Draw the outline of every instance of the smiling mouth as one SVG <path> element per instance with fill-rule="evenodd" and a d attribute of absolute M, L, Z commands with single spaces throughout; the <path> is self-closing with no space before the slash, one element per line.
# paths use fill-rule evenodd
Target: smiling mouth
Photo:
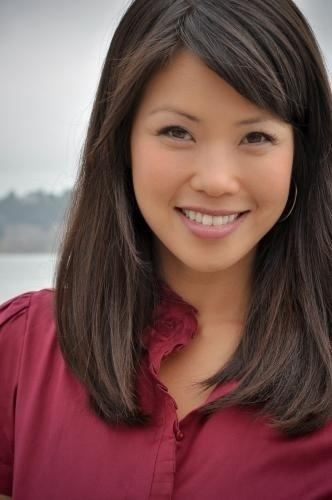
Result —
<path fill-rule="evenodd" d="M 199 226 L 212 227 L 221 227 L 226 226 L 231 224 L 238 219 L 244 214 L 249 211 L 235 213 L 228 215 L 220 215 L 216 216 L 200 212 L 196 212 L 191 210 L 178 208 L 176 210 L 180 211 L 187 219 L 194 223 L 198 224 Z"/>

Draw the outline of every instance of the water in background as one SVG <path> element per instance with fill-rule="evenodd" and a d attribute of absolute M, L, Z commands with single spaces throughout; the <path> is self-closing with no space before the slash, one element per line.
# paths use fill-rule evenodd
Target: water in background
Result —
<path fill-rule="evenodd" d="M 56 260 L 56 254 L 0 254 L 0 304 L 11 298 L 23 292 L 45 288 L 51 288 L 54 272 Z"/>

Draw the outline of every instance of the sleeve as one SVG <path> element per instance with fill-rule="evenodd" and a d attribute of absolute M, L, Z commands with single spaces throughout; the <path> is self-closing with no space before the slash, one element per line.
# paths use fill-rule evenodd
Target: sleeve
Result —
<path fill-rule="evenodd" d="M 16 396 L 18 380 L 20 368 L 20 362 L 24 340 L 27 322 L 27 318 L 32 292 L 28 292 L 15 297 L 0 305 L 0 494 L 11 495 L 12 491 L 14 446 L 14 427 Z"/>

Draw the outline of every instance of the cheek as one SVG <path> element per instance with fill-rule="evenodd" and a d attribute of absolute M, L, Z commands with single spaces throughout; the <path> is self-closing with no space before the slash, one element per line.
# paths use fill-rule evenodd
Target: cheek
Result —
<path fill-rule="evenodd" d="M 165 151 L 148 140 L 141 140 L 132 143 L 131 153 L 132 161 L 132 172 L 134 189 L 137 199 L 148 198 L 158 200 L 172 197 L 181 182 L 181 171 L 177 169 L 171 154 L 166 149 Z"/>
<path fill-rule="evenodd" d="M 277 151 L 269 158 L 265 158 L 257 171 L 255 169 L 255 176 L 251 176 L 250 182 L 253 188 L 257 193 L 258 201 L 267 205 L 284 206 L 287 201 L 289 190 L 292 172 L 293 156 L 293 152 L 292 148 L 285 148 L 285 149 Z"/>

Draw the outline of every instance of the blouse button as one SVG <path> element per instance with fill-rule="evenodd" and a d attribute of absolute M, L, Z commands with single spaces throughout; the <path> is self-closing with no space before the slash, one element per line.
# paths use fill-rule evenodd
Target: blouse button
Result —
<path fill-rule="evenodd" d="M 176 434 L 176 439 L 177 441 L 181 441 L 184 437 L 184 435 L 181 431 L 177 431 Z"/>

